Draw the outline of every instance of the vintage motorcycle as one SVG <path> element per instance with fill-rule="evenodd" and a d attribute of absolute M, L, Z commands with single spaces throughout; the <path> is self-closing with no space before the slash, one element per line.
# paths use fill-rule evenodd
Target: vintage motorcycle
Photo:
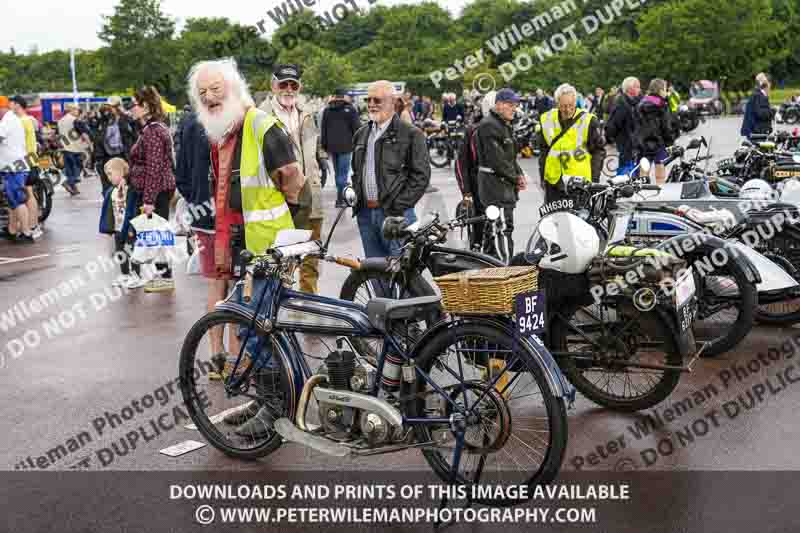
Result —
<path fill-rule="evenodd" d="M 554 206 L 547 206 L 550 211 L 545 212 L 528 246 L 529 252 L 516 256 L 511 264 L 517 266 L 539 265 L 539 287 L 545 290 L 541 300 L 546 302 L 545 341 L 568 378 L 585 395 L 600 405 L 618 410 L 633 411 L 648 408 L 662 401 L 678 383 L 680 373 L 690 368 L 682 364 L 683 358 L 694 353 L 695 347 L 691 329 L 691 316 L 696 305 L 688 277 L 679 279 L 684 300 L 677 308 L 670 298 L 653 289 L 657 280 L 678 279 L 677 271 L 682 263 L 663 254 L 666 264 L 646 270 L 646 278 L 631 284 L 618 294 L 604 296 L 595 303 L 592 288 L 603 286 L 627 271 L 627 263 L 638 269 L 647 250 L 638 250 L 635 258 L 615 256 L 631 248 L 617 247 L 612 240 L 603 248 L 596 229 L 581 220 L 582 225 L 574 224 L 574 215 L 566 219 L 572 225 L 568 231 L 554 233 L 549 228 L 570 213 L 556 213 Z M 427 269 L 435 276 L 503 265 L 493 258 L 472 252 L 440 247 L 454 223 L 442 224 L 435 215 L 432 221 L 409 235 L 401 259 L 370 259 L 352 271 L 342 290 L 342 299 L 366 301 L 377 296 L 403 298 L 435 292 L 421 274 Z M 627 193 L 628 189 L 618 186 L 597 185 L 587 202 L 595 218 L 602 219 L 615 209 L 614 195 Z M 369 358 L 379 351 L 380 346 L 363 344 L 357 348 Z M 536 251 L 541 237 L 550 241 L 547 255 Z M 559 255 L 569 257 L 570 271 L 560 270 Z M 649 297 L 647 312 L 640 311 L 634 302 Z M 424 330 L 424 322 L 419 320 L 415 335 Z M 679 313 L 683 313 L 683 326 L 679 328 Z M 613 249 L 611 258 L 604 254 Z"/>
<path fill-rule="evenodd" d="M 457 317 L 433 324 L 417 340 L 406 336 L 406 322 L 439 307 L 441 298 L 436 295 L 399 300 L 375 297 L 365 305 L 291 290 L 294 275 L 304 256 L 327 257 L 327 243 L 289 240 L 259 256 L 244 252 L 241 259 L 246 273 L 229 297 L 192 326 L 184 341 L 180 358 L 180 387 L 184 403 L 199 432 L 213 446 L 231 457 L 250 459 L 269 455 L 285 442 L 296 443 L 333 457 L 361 457 L 419 449 L 434 472 L 446 483 L 463 484 L 525 485 L 529 487 L 552 481 L 559 472 L 567 441 L 566 401 L 575 395 L 540 339 L 515 338 L 509 324 L 491 317 Z M 229 375 L 221 381 L 210 381 L 206 375 L 212 367 L 213 331 L 218 331 L 223 347 L 236 360 Z M 369 338 L 383 341 L 375 366 L 365 364 L 349 346 L 351 340 Z M 521 503 L 534 495 L 533 490 L 523 499 L 495 493 L 474 501 L 487 505 L 507 506 Z M 310 369 L 309 360 L 322 361 L 317 370 Z M 348 205 L 354 205 L 355 193 L 346 193 Z M 345 211 L 343 207 L 331 233 Z M 330 349 L 325 338 L 336 344 Z"/>
<path fill-rule="evenodd" d="M 465 142 L 465 126 L 463 120 L 452 120 L 450 121 L 442 122 L 438 131 L 428 136 L 427 141 L 430 161 L 433 166 L 437 168 L 448 168 L 453 161 L 457 159 L 462 143 Z"/>

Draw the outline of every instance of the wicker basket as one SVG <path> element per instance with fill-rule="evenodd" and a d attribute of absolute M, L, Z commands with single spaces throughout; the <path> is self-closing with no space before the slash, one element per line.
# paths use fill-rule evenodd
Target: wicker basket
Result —
<path fill-rule="evenodd" d="M 530 267 L 507 267 L 473 270 L 445 275 L 434 279 L 443 294 L 443 306 L 446 312 L 456 314 L 478 314 L 485 315 L 514 313 L 514 301 L 516 294 L 537 290 L 537 267 Z"/>

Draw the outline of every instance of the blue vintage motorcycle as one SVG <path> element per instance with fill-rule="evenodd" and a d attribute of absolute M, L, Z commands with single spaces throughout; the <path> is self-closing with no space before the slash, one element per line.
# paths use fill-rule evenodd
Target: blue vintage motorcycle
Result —
<path fill-rule="evenodd" d="M 186 337 L 180 355 L 180 387 L 185 405 L 199 432 L 212 446 L 232 457 L 246 459 L 264 457 L 288 441 L 330 456 L 355 458 L 419 449 L 434 472 L 445 482 L 462 484 L 535 485 L 552 481 L 559 472 L 567 442 L 566 400 L 574 398 L 574 391 L 539 338 L 516 337 L 509 323 L 488 316 L 452 317 L 431 325 L 420 337 L 408 335 L 408 323 L 438 310 L 441 296 L 426 296 L 399 300 L 374 297 L 367 305 L 292 290 L 293 278 L 304 256 L 326 258 L 330 235 L 325 245 L 317 241 L 293 243 L 267 250 L 261 257 L 243 253 L 246 274 L 227 299 L 193 325 Z M 383 341 L 375 366 L 364 363 L 350 342 L 361 338 Z M 225 353 L 231 367 L 219 382 L 209 379 L 218 352 Z M 511 506 L 523 500 L 490 497 L 477 501 L 488 505 Z M 331 230 L 331 235 L 345 211 L 343 207 Z M 352 207 L 355 194 L 348 194 L 348 202 Z M 309 361 L 317 361 L 313 371 Z"/>

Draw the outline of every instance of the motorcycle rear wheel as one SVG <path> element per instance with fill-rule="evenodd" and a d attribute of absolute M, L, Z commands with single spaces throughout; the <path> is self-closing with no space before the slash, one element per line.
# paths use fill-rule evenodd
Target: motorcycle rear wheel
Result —
<path fill-rule="evenodd" d="M 449 142 L 445 139 L 439 138 L 433 138 L 429 144 L 429 158 L 432 165 L 437 168 L 444 168 L 449 166 L 451 162 Z"/>

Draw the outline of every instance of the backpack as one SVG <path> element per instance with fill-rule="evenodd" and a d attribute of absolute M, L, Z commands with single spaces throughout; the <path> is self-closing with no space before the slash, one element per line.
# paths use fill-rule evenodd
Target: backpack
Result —
<path fill-rule="evenodd" d="M 107 126 L 104 136 L 103 143 L 105 151 L 108 156 L 116 156 L 122 154 L 124 151 L 124 146 L 118 122 L 115 121 Z"/>
<path fill-rule="evenodd" d="M 645 154 L 653 154 L 668 141 L 662 137 L 662 122 L 661 117 L 663 112 L 643 114 L 641 110 L 641 102 L 632 108 L 632 115 L 634 123 L 633 136 L 639 149 Z"/>
<path fill-rule="evenodd" d="M 477 127 L 472 128 L 467 128 L 465 140 L 461 145 L 456 160 L 455 173 L 462 195 L 467 194 L 473 194 L 477 193 L 477 188 L 476 184 L 479 165 L 478 166 L 477 150 L 475 142 Z"/>

